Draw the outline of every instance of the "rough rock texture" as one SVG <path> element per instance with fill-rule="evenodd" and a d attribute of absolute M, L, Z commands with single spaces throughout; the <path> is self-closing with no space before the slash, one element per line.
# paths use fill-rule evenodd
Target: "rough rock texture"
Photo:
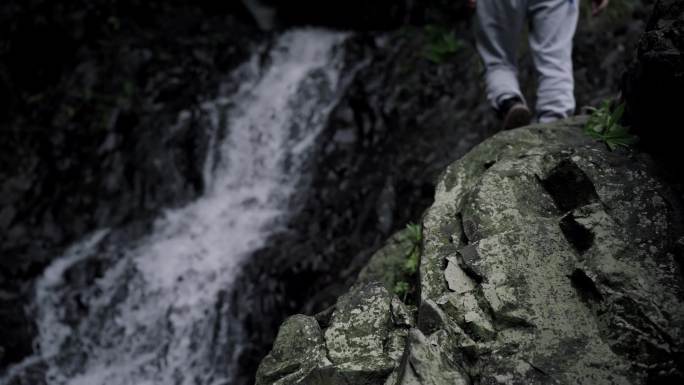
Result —
<path fill-rule="evenodd" d="M 285 383 L 289 381 L 296 381 L 308 375 L 320 365 L 330 365 L 330 361 L 326 358 L 325 347 L 325 341 L 320 326 L 315 318 L 301 315 L 296 315 L 287 319 L 281 327 L 271 352 L 262 362 L 257 383 Z"/>
<path fill-rule="evenodd" d="M 429 384 L 433 385 L 442 384 L 465 385 L 469 384 L 468 378 L 464 375 L 459 363 L 444 350 L 446 333 L 434 333 L 427 339 L 419 329 L 413 329 L 409 332 L 408 347 L 401 367 L 396 374 L 396 378 L 388 377 L 387 385 L 399 383 L 409 385 Z"/>
<path fill-rule="evenodd" d="M 626 112 L 626 121 L 640 137 L 642 146 L 655 156 L 669 172 L 675 176 L 674 183 L 679 183 L 680 194 L 684 197 L 684 187 L 681 183 L 684 178 L 684 172 L 680 166 L 684 160 L 679 140 L 671 140 L 672 134 L 680 132 L 682 127 L 681 96 L 684 85 L 684 2 L 676 0 L 660 0 L 656 4 L 645 31 L 639 42 L 636 59 L 625 74 L 622 84 L 623 95 L 627 105 Z"/>
<path fill-rule="evenodd" d="M 452 354 L 470 354 L 472 360 L 465 371 L 475 383 L 639 384 L 683 380 L 681 356 L 684 339 L 683 279 L 676 242 L 682 236 L 681 207 L 670 191 L 659 181 L 643 157 L 633 152 L 616 153 L 588 140 L 581 131 L 582 119 L 550 126 L 535 126 L 495 136 L 447 169 L 438 187 L 435 202 L 424 218 L 424 251 L 421 264 L 422 303 L 419 318 L 434 312 L 432 302 L 446 315 L 446 325 L 437 323 L 432 329 L 449 331 L 455 338 L 470 337 L 476 344 L 455 343 L 448 348 Z"/>
<path fill-rule="evenodd" d="M 684 277 L 682 273 L 682 207 L 676 196 L 659 180 L 648 157 L 631 150 L 612 151 L 582 134 L 583 117 L 553 124 L 532 126 L 495 135 L 446 169 L 439 182 L 434 203 L 423 219 L 423 250 L 420 268 L 421 297 L 415 329 L 410 330 L 400 363 L 391 374 L 372 360 L 364 360 L 376 375 L 384 374 L 387 385 L 424 384 L 672 384 L 684 381 Z M 369 351 L 377 351 L 376 360 L 387 351 L 372 343 L 371 332 L 384 339 L 388 329 L 376 327 L 388 323 L 389 299 L 369 301 L 366 292 L 355 289 L 340 299 L 329 327 L 324 333 L 329 358 L 339 364 L 366 357 Z M 279 344 L 262 366 L 260 384 L 273 383 L 265 380 L 266 368 L 283 355 Z M 360 323 L 354 320 L 354 309 L 377 308 L 357 313 L 371 316 Z M 357 333 L 363 336 L 363 349 L 353 342 Z M 347 384 L 342 380 L 330 379 L 320 384 Z M 384 250 L 396 248 L 396 240 L 391 240 Z M 288 383 L 307 383 L 288 378 Z M 308 367 L 305 359 L 299 366 Z"/>
<path fill-rule="evenodd" d="M 298 315 L 289 318 L 281 327 L 271 352 L 262 362 L 257 373 L 257 385 L 272 384 L 284 385 L 291 384 L 333 384 L 382 385 L 387 377 L 398 365 L 398 361 L 404 351 L 405 341 L 411 321 L 405 317 L 407 312 L 400 301 L 394 297 L 380 284 L 357 285 L 339 299 L 329 320 L 320 317 L 327 327 L 322 331 L 316 318 Z"/>

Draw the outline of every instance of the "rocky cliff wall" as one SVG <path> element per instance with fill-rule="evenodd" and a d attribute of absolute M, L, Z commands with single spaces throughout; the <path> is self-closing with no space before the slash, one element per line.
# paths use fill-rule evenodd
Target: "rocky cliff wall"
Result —
<path fill-rule="evenodd" d="M 684 172 L 680 166 L 684 161 L 678 140 L 672 140 L 678 136 L 683 126 L 681 112 L 681 94 L 684 87 L 684 3 L 680 1 L 662 1 L 658 1 L 646 27 L 646 31 L 639 41 L 636 58 L 625 74 L 622 83 L 623 96 L 627 104 L 626 119 L 641 138 L 642 146 L 659 159 L 664 167 L 672 176 L 672 183 L 678 184 L 680 192 L 684 196 L 684 187 L 681 183 L 684 178 Z"/>

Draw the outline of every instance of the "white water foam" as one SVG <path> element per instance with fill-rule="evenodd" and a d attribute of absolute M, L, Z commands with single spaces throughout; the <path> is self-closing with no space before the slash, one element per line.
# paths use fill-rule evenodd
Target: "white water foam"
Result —
<path fill-rule="evenodd" d="M 116 259 L 90 286 L 76 289 L 63 279 L 66 270 L 94 255 L 106 232 L 98 232 L 71 249 L 48 269 L 37 285 L 36 302 L 38 317 L 40 359 L 47 364 L 47 383 L 77 385 L 229 384 L 233 375 L 231 365 L 239 349 L 226 334 L 226 329 L 236 329 L 238 325 L 226 325 L 218 307 L 240 264 L 272 234 L 287 216 L 289 201 L 299 186 L 303 164 L 337 99 L 341 58 L 335 49 L 345 38 L 344 34 L 315 30 L 298 30 L 285 33 L 276 42 L 265 67 L 259 65 L 259 53 L 237 73 L 244 78 L 236 95 L 220 98 L 203 106 L 212 117 L 214 133 L 224 132 L 206 166 L 207 190 L 203 197 L 183 208 L 167 212 L 157 220 L 150 235 L 133 245 L 124 245 L 114 252 Z M 67 303 L 77 303 L 83 317 L 74 320 L 65 309 Z M 218 115 L 229 109 L 227 122 L 224 128 Z"/>

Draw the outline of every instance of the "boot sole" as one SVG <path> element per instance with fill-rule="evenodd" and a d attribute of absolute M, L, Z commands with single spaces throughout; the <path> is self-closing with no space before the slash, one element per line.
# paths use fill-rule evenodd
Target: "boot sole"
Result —
<path fill-rule="evenodd" d="M 519 104 L 512 107 L 507 114 L 504 120 L 503 126 L 503 130 L 509 130 L 524 126 L 529 125 L 531 121 L 531 112 L 525 105 Z"/>

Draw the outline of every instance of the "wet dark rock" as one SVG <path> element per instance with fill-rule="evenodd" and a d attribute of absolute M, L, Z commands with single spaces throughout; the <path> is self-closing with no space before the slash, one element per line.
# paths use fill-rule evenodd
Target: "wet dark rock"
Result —
<path fill-rule="evenodd" d="M 575 83 L 575 93 L 579 112 L 583 106 L 598 106 L 605 100 L 614 98 L 619 94 L 623 76 L 626 66 L 632 61 L 639 39 L 643 33 L 648 18 L 651 12 L 652 0 L 613 0 L 601 17 L 592 17 L 589 11 L 591 3 L 581 2 L 582 12 L 579 22 L 573 50 L 573 59 Z"/>
<path fill-rule="evenodd" d="M 659 161 L 667 172 L 674 175 L 674 183 L 684 180 L 684 172 L 680 166 L 684 161 L 679 140 L 673 140 L 681 131 L 682 124 L 681 105 L 681 95 L 684 88 L 684 3 L 676 0 L 658 0 L 646 27 L 646 31 L 639 41 L 636 57 L 623 79 L 622 86 L 623 97 L 626 102 L 626 122 L 641 139 L 641 145 Z M 684 187 L 679 183 L 680 194 L 684 197 Z"/>
<path fill-rule="evenodd" d="M 647 140 L 654 140 L 667 137 L 666 133 L 677 128 L 680 120 L 678 97 L 684 84 L 684 17 L 684 5 L 681 1 L 671 0 L 658 0 L 646 27 L 646 31 L 639 41 L 636 60 L 625 75 L 623 92 L 628 105 L 628 119 L 640 136 Z"/>
<path fill-rule="evenodd" d="M 465 1 L 457 2 L 446 0 L 386 0 L 366 1 L 362 0 L 330 1 L 325 2 L 313 0 L 260 0 L 259 2 L 274 9 L 277 22 L 281 27 L 287 27 L 295 25 L 313 25 L 344 29 L 367 30 L 373 31 L 395 29 L 407 24 L 420 24 L 444 22 L 453 22 L 464 18 L 469 14 Z"/>
<path fill-rule="evenodd" d="M 207 150 L 208 132 L 202 132 L 200 102 L 214 93 L 220 80 L 249 54 L 251 41 L 257 38 L 248 15 L 229 1 L 222 6 L 206 1 L 194 3 L 179 0 L 168 2 L 126 0 L 57 2 L 39 0 L 28 2 L 4 2 L 0 7 L 0 253 L 0 289 L 19 299 L 0 302 L 0 345 L 5 351 L 0 360 L 0 372 L 9 362 L 16 362 L 32 351 L 32 324 L 27 314 L 32 280 L 71 242 L 97 228 L 118 226 L 152 218 L 163 208 L 177 206 L 197 196 L 203 191 L 202 168 Z M 178 123 L 178 112 L 186 109 L 190 118 Z M 94 271 L 84 271 L 86 277 Z"/>
<path fill-rule="evenodd" d="M 25 343 L 32 340 L 35 332 L 33 324 L 24 311 L 25 304 L 22 298 L 16 293 L 0 291 L 0 330 L 4 331 L 3 336 L 3 342 L 0 347 L 0 362 L 17 362 L 32 352 L 32 345 Z M 12 331 L 8 334 L 6 331 Z"/>

